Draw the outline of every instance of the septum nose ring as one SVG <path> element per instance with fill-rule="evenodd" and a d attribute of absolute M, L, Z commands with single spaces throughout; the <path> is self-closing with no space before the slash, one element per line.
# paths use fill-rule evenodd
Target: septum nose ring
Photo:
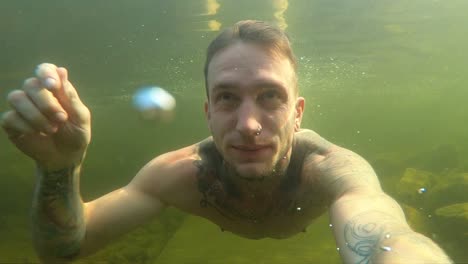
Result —
<path fill-rule="evenodd" d="M 255 135 L 257 135 L 257 136 L 261 134 L 262 130 L 261 124 L 260 126 L 259 124 L 257 131 L 256 130 Z"/>

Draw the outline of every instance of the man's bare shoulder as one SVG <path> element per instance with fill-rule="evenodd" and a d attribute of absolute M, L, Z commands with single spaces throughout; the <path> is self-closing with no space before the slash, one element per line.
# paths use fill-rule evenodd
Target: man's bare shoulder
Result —
<path fill-rule="evenodd" d="M 320 155 L 324 155 L 330 151 L 336 146 L 324 138 L 319 135 L 319 134 L 312 130 L 306 129 L 301 129 L 300 131 L 296 132 L 295 137 L 296 143 L 296 147 L 301 148 L 307 149 L 309 153 L 317 154 Z"/>
<path fill-rule="evenodd" d="M 210 137 L 201 142 L 159 155 L 149 162 L 140 170 L 131 183 L 135 187 L 147 194 L 156 197 L 167 205 L 177 207 L 182 209 L 189 210 L 193 201 L 200 196 L 197 185 L 197 175 L 199 171 L 198 163 L 202 158 L 203 149 L 213 145 Z"/>
<path fill-rule="evenodd" d="M 366 160 L 356 153 L 352 151 L 334 144 L 328 141 L 313 131 L 309 130 L 301 130 L 297 135 L 297 145 L 301 148 L 306 148 L 309 150 L 304 162 L 304 168 L 303 172 L 305 176 L 319 188 L 326 192 L 330 202 L 331 202 L 350 190 L 358 188 L 362 188 L 375 190 L 379 190 L 380 186 L 377 177 L 372 168 Z"/>

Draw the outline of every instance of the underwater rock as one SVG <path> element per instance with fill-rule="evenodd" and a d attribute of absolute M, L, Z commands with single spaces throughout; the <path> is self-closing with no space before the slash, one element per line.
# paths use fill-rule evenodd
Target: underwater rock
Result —
<path fill-rule="evenodd" d="M 429 202 L 433 208 L 437 208 L 444 205 L 452 204 L 457 203 L 466 202 L 467 198 L 466 192 L 468 189 L 468 173 L 454 173 L 447 175 L 441 175 L 437 176 L 436 183 L 430 192 L 430 195 L 428 195 Z"/>
<path fill-rule="evenodd" d="M 459 219 L 466 221 L 468 221 L 468 202 L 464 202 L 466 203 L 458 203 L 442 207 L 435 210 L 435 214 L 440 217 L 448 218 Z"/>
<path fill-rule="evenodd" d="M 434 184 L 435 175 L 431 172 L 420 170 L 413 168 L 407 168 L 404 173 L 402 177 L 397 185 L 398 189 L 397 191 L 398 197 L 402 199 L 406 203 L 410 205 L 418 208 L 425 207 L 427 203 L 426 190 L 431 190 Z"/>
<path fill-rule="evenodd" d="M 436 228 L 440 230 L 439 233 L 447 237 L 451 237 L 456 240 L 462 241 L 466 241 L 468 238 L 468 232 L 465 230 L 468 230 L 468 202 L 463 203 L 459 203 L 453 204 L 439 208 L 435 210 L 435 214 Z"/>
<path fill-rule="evenodd" d="M 402 203 L 401 205 L 406 217 L 407 221 L 411 228 L 415 231 L 423 234 L 427 236 L 431 236 L 430 228 L 428 220 L 427 215 L 424 214 L 424 212 L 408 205 Z"/>

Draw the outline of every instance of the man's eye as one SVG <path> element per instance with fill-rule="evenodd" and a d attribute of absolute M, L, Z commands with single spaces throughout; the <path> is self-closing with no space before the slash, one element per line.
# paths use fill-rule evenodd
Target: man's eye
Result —
<path fill-rule="evenodd" d="M 216 97 L 216 104 L 217 104 L 224 107 L 231 107 L 235 105 L 238 101 L 238 99 L 234 94 L 230 93 L 222 93 L 217 96 Z"/>
<path fill-rule="evenodd" d="M 279 94 L 275 91 L 268 91 L 263 94 L 264 99 L 279 99 Z"/>
<path fill-rule="evenodd" d="M 226 93 L 224 94 L 219 95 L 219 100 L 224 101 L 229 101 L 234 100 L 234 96 L 231 94 Z"/>
<path fill-rule="evenodd" d="M 267 91 L 262 94 L 261 94 L 259 98 L 262 102 L 271 104 L 272 103 L 281 103 L 282 97 L 281 99 L 281 95 L 276 91 L 272 90 L 271 91 Z"/>

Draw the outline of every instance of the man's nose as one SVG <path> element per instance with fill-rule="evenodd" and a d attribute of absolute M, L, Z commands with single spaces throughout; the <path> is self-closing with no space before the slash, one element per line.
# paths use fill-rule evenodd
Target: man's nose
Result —
<path fill-rule="evenodd" d="M 262 128 L 260 120 L 260 114 L 259 110 L 256 105 L 252 102 L 244 102 L 239 106 L 238 111 L 238 115 L 237 119 L 236 130 L 240 132 L 243 136 L 254 136 L 258 135 Z"/>

